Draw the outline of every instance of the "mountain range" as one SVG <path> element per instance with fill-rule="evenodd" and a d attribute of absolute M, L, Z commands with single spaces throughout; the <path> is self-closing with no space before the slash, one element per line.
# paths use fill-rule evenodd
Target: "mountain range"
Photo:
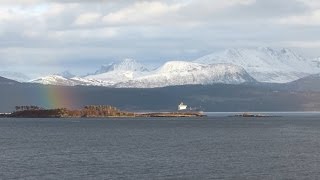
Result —
<path fill-rule="evenodd" d="M 230 49 L 219 53 L 213 54 L 191 61 L 170 61 L 155 69 L 150 69 L 135 60 L 129 59 L 120 62 L 104 65 L 97 71 L 88 75 L 80 77 L 74 75 L 68 71 L 39 78 L 29 83 L 22 83 L 6 78 L 0 77 L 0 92 L 1 96 L 0 107 L 0 112 L 9 112 L 13 110 L 15 105 L 21 105 L 30 104 L 42 107 L 47 107 L 47 101 L 43 101 L 43 90 L 49 89 L 61 92 L 68 92 L 68 97 L 63 93 L 57 93 L 57 99 L 70 99 L 74 101 L 61 101 L 56 107 L 79 108 L 89 104 L 103 105 L 110 104 L 124 110 L 133 111 L 175 111 L 177 105 L 182 101 L 193 107 L 200 107 L 205 111 L 318 111 L 320 107 L 320 74 L 318 70 L 319 59 L 304 58 L 287 49 L 273 50 L 269 48 L 258 48 L 254 49 Z"/>
<path fill-rule="evenodd" d="M 23 82 L 27 82 L 31 80 L 28 76 L 22 73 L 17 72 L 5 71 L 0 71 L 0 76 L 5 78 L 15 80 L 13 81 Z"/>
<path fill-rule="evenodd" d="M 46 108 L 59 108 L 64 107 L 72 109 L 76 109 L 90 104 L 99 105 L 104 105 L 109 104 L 120 108 L 121 110 L 150 112 L 157 111 L 175 111 L 178 104 L 182 101 L 191 107 L 198 108 L 204 111 L 213 111 L 220 112 L 229 111 L 233 112 L 270 111 L 319 111 L 320 107 L 320 87 L 319 89 L 320 76 L 304 78 L 294 82 L 282 84 L 258 83 L 238 84 L 188 85 L 157 88 L 115 88 L 95 86 L 61 86 L 45 85 L 33 83 L 12 83 L 5 79 L 0 79 L 0 92 L 1 96 L 0 107 L 0 112 L 9 112 L 13 111 L 16 105 L 34 105 Z M 55 103 L 48 103 L 47 93 L 55 93 Z"/>
<path fill-rule="evenodd" d="M 190 61 L 168 61 L 158 68 L 150 70 L 144 65 L 133 59 L 126 59 L 122 61 L 101 66 L 101 68 L 94 73 L 79 77 L 73 75 L 68 72 L 41 77 L 31 81 L 33 83 L 56 85 L 71 86 L 81 85 L 88 86 L 98 86 L 132 88 L 150 88 L 171 86 L 180 85 L 206 85 L 219 83 L 226 84 L 236 84 L 257 82 L 272 83 L 288 83 L 310 75 L 320 73 L 319 59 L 314 59 L 306 58 L 289 49 L 277 49 L 265 48 L 252 48 L 248 49 L 242 48 L 237 48 L 229 49 L 204 56 L 200 58 Z"/>
<path fill-rule="evenodd" d="M 229 84 L 191 85 L 186 85 L 152 88 L 116 88 L 96 86 L 60 86 L 46 85 L 35 83 L 21 83 L 4 78 L 0 78 L 0 92 L 1 96 L 0 107 L 0 112 L 10 112 L 14 109 L 15 105 L 36 105 L 42 107 L 58 108 L 60 107 L 75 108 L 79 108 L 89 104 L 101 105 L 110 104 L 124 110 L 133 111 L 175 111 L 181 100 L 192 107 L 199 107 L 205 111 L 318 111 L 320 108 L 320 74 L 314 74 L 289 83 L 261 83 L 257 82 L 237 84 Z M 48 92 L 55 92 L 55 99 L 60 100 L 58 104 L 48 104 L 46 98 Z M 77 83 L 75 78 L 73 82 Z M 191 63 L 192 67 L 195 64 Z M 69 80 L 64 78 L 63 80 Z"/>
<path fill-rule="evenodd" d="M 254 78 L 259 82 L 278 83 L 285 83 L 290 82 L 309 75 L 320 72 L 320 68 L 317 64 L 317 62 L 311 59 L 305 58 L 302 56 L 289 49 L 279 49 L 265 48 L 243 49 L 240 48 L 236 49 L 230 49 L 220 52 L 208 55 L 195 60 L 195 62 L 207 64 L 224 63 L 228 63 L 237 65 L 242 67 Z"/>

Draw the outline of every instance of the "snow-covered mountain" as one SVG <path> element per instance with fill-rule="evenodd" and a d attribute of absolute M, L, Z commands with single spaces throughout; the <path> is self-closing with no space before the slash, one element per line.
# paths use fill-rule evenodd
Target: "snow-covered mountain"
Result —
<path fill-rule="evenodd" d="M 77 77 L 67 78 L 60 75 L 49 75 L 47 76 L 38 78 L 31 81 L 29 82 L 34 83 L 36 83 L 48 85 L 68 86 L 75 86 L 79 85 L 86 86 L 99 86 L 103 85 L 104 82 L 97 80 L 87 80 L 80 77 Z"/>
<path fill-rule="evenodd" d="M 64 77 L 65 78 L 72 78 L 77 76 L 73 74 L 68 71 L 63 71 L 63 72 L 55 74 L 55 75 Z"/>
<path fill-rule="evenodd" d="M 306 76 L 312 74 L 320 72 L 320 68 L 316 64 L 314 61 L 305 58 L 288 49 L 280 49 L 280 50 L 269 48 L 261 48 L 243 49 L 239 48 L 237 49 L 229 49 L 224 51 L 211 54 L 200 58 L 194 61 L 195 62 L 207 64 L 228 63 L 240 66 L 244 68 L 249 74 L 257 80 L 261 82 L 284 83 L 293 81 Z"/>
<path fill-rule="evenodd" d="M 90 75 L 83 77 L 76 77 L 68 78 L 57 75 L 52 75 L 36 79 L 31 82 L 36 83 L 68 86 L 83 85 L 105 86 L 112 87 L 123 87 L 132 88 L 136 87 L 143 88 L 149 88 L 171 86 L 178 85 L 201 84 L 226 83 L 227 84 L 238 84 L 248 82 L 255 82 L 255 80 L 242 68 L 238 66 L 230 64 L 220 64 L 208 65 L 191 62 L 179 61 L 169 61 L 162 66 L 155 70 L 150 71 L 141 64 L 133 60 L 126 59 L 122 62 L 110 66 L 105 72 L 100 74 Z"/>
<path fill-rule="evenodd" d="M 24 74 L 22 73 L 17 72 L 5 71 L 0 71 L 0 76 L 5 77 L 5 78 L 14 80 L 20 82 L 26 82 L 30 80 L 30 78 Z"/>
<path fill-rule="evenodd" d="M 139 77 L 149 72 L 149 71 L 145 66 L 138 62 L 132 59 L 126 59 L 116 63 L 112 63 L 108 65 L 104 65 L 97 71 L 93 74 L 82 77 L 77 77 L 70 73 L 71 72 L 66 71 L 62 73 L 41 77 L 30 82 L 34 83 L 46 84 L 57 85 L 70 86 L 83 85 L 87 86 L 91 85 L 96 86 L 113 86 L 120 82 L 131 80 L 137 77 Z"/>
<path fill-rule="evenodd" d="M 150 70 L 144 65 L 132 59 L 126 59 L 120 62 L 102 66 L 99 70 L 92 74 L 82 77 L 73 77 L 73 75 L 67 72 L 62 74 L 43 77 L 32 81 L 36 83 L 72 86 L 79 85 L 86 85 L 116 87 L 136 87 L 147 88 L 179 85 L 200 84 L 212 84 L 217 83 L 236 84 L 254 81 L 276 83 L 287 83 L 313 74 L 320 73 L 320 59 L 307 59 L 288 49 L 257 48 L 247 49 L 240 48 L 236 49 L 230 49 L 208 55 L 190 62 L 184 61 L 170 61 L 154 70 Z"/>
<path fill-rule="evenodd" d="M 320 68 L 320 57 L 316 58 L 314 58 L 313 61 L 314 65 L 319 68 Z"/>
<path fill-rule="evenodd" d="M 31 82 L 34 83 L 36 83 L 48 85 L 54 85 L 67 86 L 71 86 L 80 85 L 81 83 L 82 82 L 74 81 L 71 79 L 63 77 L 59 75 L 50 75 L 48 76 L 47 76 L 32 80 Z"/>
<path fill-rule="evenodd" d="M 171 86 L 180 85 L 203 84 L 212 84 L 216 83 L 233 84 L 238 84 L 248 82 L 255 82 L 255 80 L 241 67 L 230 64 L 221 64 L 207 65 L 196 63 L 180 61 L 171 61 L 166 63 L 161 67 L 152 73 L 148 75 L 139 77 L 135 79 L 129 81 L 116 84 L 116 87 L 130 87 L 149 88 Z"/>
<path fill-rule="evenodd" d="M 102 66 L 95 74 L 86 76 L 82 78 L 88 81 L 95 81 L 97 80 L 102 83 L 98 85 L 105 86 L 111 86 L 121 82 L 132 80 L 139 77 L 149 74 L 149 70 L 142 64 L 132 59 L 126 59 L 121 62 L 113 63 L 109 65 L 105 66 Z"/>
<path fill-rule="evenodd" d="M 142 64 L 133 59 L 131 59 L 127 58 L 120 62 L 114 62 L 107 65 L 100 66 L 102 67 L 92 75 L 97 75 L 113 71 L 123 71 L 140 72 L 145 72 L 149 71 L 147 67 L 146 67 Z"/>

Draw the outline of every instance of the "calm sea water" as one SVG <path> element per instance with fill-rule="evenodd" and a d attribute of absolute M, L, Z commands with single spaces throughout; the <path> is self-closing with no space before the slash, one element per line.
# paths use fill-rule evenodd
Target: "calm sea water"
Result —
<path fill-rule="evenodd" d="M 320 179 L 320 116 L 299 116 L 264 118 L 252 118 L 246 119 L 230 117 L 210 117 L 198 119 L 111 119 L 107 120 L 91 119 L 0 119 L 0 179 L 112 179 L 264 179 Z"/>

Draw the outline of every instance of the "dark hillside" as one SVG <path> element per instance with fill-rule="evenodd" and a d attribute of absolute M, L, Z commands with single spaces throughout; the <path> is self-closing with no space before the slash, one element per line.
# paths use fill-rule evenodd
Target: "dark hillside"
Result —
<path fill-rule="evenodd" d="M 133 111 L 175 111 L 178 104 L 182 101 L 192 107 L 202 108 L 205 111 L 305 111 L 320 110 L 320 92 L 299 92 L 280 86 L 260 86 L 259 84 L 249 85 L 230 85 L 220 84 L 203 86 L 199 85 L 193 86 L 183 86 L 148 89 L 120 89 L 101 87 L 65 87 L 49 86 L 33 84 L 0 84 L 0 112 L 9 112 L 13 110 L 16 105 L 33 105 L 50 108 L 79 108 L 88 105 L 112 105 L 122 110 Z M 59 102 L 59 107 L 47 107 L 52 101 Z M 48 92 L 54 92 L 54 96 L 50 95 Z"/>
<path fill-rule="evenodd" d="M 19 82 L 12 80 L 8 79 L 0 76 L 0 84 L 16 84 Z"/>

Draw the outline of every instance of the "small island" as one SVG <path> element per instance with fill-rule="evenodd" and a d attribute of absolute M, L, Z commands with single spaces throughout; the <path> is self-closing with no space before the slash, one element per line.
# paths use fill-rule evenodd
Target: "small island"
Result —
<path fill-rule="evenodd" d="M 247 113 L 243 113 L 241 114 L 237 114 L 231 117 L 238 117 L 249 118 L 258 117 L 256 118 L 271 117 L 278 117 L 280 116 L 267 115 L 259 114 Z"/>
<path fill-rule="evenodd" d="M 92 105 L 86 106 L 84 108 L 76 110 L 72 110 L 65 108 L 49 109 L 41 108 L 37 106 L 16 106 L 15 111 L 11 113 L 3 114 L 0 117 L 17 118 L 101 118 L 124 117 L 202 117 L 207 116 L 200 112 L 190 112 L 186 111 L 172 112 L 145 113 L 138 113 L 122 111 L 113 106 L 107 105 Z"/>

